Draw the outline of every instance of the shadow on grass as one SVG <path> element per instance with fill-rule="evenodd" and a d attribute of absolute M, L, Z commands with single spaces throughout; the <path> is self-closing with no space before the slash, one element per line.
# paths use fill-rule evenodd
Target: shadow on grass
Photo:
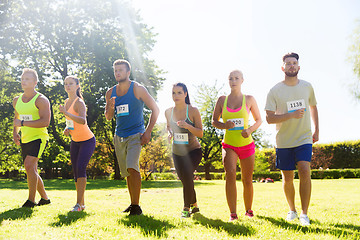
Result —
<path fill-rule="evenodd" d="M 350 237 L 356 239 L 360 238 L 360 234 L 359 232 L 360 226 L 345 224 L 341 224 L 325 225 L 320 222 L 315 220 L 311 220 L 311 226 L 301 226 L 300 223 L 292 223 L 285 220 L 281 218 L 275 218 L 257 215 L 258 218 L 265 220 L 273 224 L 278 227 L 286 229 L 291 229 L 295 231 L 306 233 L 318 233 L 329 234 L 333 235 L 337 237 Z"/>
<path fill-rule="evenodd" d="M 120 189 L 127 188 L 126 181 L 124 180 L 94 180 L 88 179 L 87 186 L 86 185 L 87 190 L 108 189 Z M 46 190 L 74 190 L 75 188 L 74 179 L 50 179 L 52 180 L 43 179 Z M 142 181 L 142 189 L 161 188 L 182 188 L 182 183 L 178 180 L 159 180 L 157 181 Z M 0 189 L 28 189 L 27 182 L 26 180 L 21 181 L 17 181 L 5 179 L 0 179 Z M 195 186 L 204 185 L 212 185 L 215 183 L 207 182 L 195 181 Z"/>
<path fill-rule="evenodd" d="M 0 227 L 3 220 L 15 220 L 20 219 L 24 220 L 28 218 L 30 218 L 33 213 L 34 209 L 30 208 L 25 208 L 19 207 L 21 208 L 12 209 L 4 212 L 0 214 Z"/>
<path fill-rule="evenodd" d="M 230 235 L 234 237 L 239 236 L 250 236 L 256 233 L 255 228 L 254 228 L 250 226 L 245 226 L 241 224 L 239 224 L 238 220 L 235 224 L 235 222 L 225 222 L 219 219 L 210 219 L 206 217 L 199 213 L 195 213 L 197 214 L 194 214 L 192 218 L 193 218 L 194 222 L 202 225 L 208 228 L 210 228 L 214 229 L 218 231 L 225 231 Z"/>
<path fill-rule="evenodd" d="M 154 236 L 158 238 L 165 238 L 168 236 L 166 232 L 170 229 L 175 228 L 176 226 L 165 220 L 160 220 L 148 215 L 142 215 L 138 216 L 127 216 L 123 219 L 119 219 L 118 221 L 119 225 L 121 223 L 129 227 L 134 228 L 139 228 L 141 229 L 141 233 L 145 236 Z"/>
<path fill-rule="evenodd" d="M 66 214 L 59 214 L 58 217 L 58 221 L 48 224 L 53 227 L 58 227 L 67 226 L 72 224 L 80 219 L 86 218 L 89 214 L 83 211 L 79 212 L 69 212 Z"/>

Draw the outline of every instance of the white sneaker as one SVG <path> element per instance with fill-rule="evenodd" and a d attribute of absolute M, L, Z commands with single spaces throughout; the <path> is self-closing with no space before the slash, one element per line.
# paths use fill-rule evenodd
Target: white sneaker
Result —
<path fill-rule="evenodd" d="M 307 215 L 305 214 L 301 214 L 299 220 L 300 220 L 300 224 L 303 226 L 308 226 L 310 225 L 310 221 Z"/>
<path fill-rule="evenodd" d="M 82 206 L 81 208 L 80 204 L 77 203 L 73 208 L 71 211 L 72 212 L 78 212 L 83 211 Z"/>
<path fill-rule="evenodd" d="M 286 218 L 287 221 L 292 221 L 297 218 L 298 218 L 297 212 L 293 211 L 289 211 Z"/>

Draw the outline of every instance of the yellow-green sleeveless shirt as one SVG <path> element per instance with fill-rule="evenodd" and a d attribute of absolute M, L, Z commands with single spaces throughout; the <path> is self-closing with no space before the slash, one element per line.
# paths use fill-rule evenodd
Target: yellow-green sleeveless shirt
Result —
<path fill-rule="evenodd" d="M 35 102 L 37 98 L 38 98 L 40 94 L 38 92 L 29 102 L 25 103 L 22 100 L 22 98 L 23 94 L 20 95 L 15 106 L 15 109 L 19 115 L 19 119 L 21 120 L 28 121 L 32 121 L 40 119 L 39 113 L 39 109 L 36 107 Z M 39 139 L 48 140 L 49 138 L 48 134 L 47 129 L 46 127 L 40 128 L 36 128 L 24 126 L 22 126 L 20 132 L 21 130 L 21 141 L 22 143 L 26 143 Z"/>
<path fill-rule="evenodd" d="M 253 142 L 253 140 L 251 134 L 248 138 L 244 138 L 241 134 L 242 130 L 248 128 L 249 114 L 248 110 L 247 112 L 246 100 L 244 93 L 243 96 L 242 106 L 240 109 L 236 109 L 234 110 L 227 107 L 227 104 L 228 96 L 226 96 L 223 107 L 222 114 L 222 118 L 224 123 L 225 123 L 229 120 L 230 120 L 235 123 L 235 127 L 231 129 L 227 129 L 225 135 L 224 139 L 224 143 L 235 147 L 240 147 L 245 146 Z"/>

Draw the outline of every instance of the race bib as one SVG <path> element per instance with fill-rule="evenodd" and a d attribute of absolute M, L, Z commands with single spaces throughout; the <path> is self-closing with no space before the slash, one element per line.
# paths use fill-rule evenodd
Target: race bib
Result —
<path fill-rule="evenodd" d="M 66 128 L 70 130 L 74 130 L 74 121 L 72 120 L 67 120 L 66 118 Z"/>
<path fill-rule="evenodd" d="M 235 127 L 228 130 L 243 130 L 244 128 L 244 118 L 236 118 L 234 119 L 229 119 L 229 121 L 233 122 L 235 125 Z"/>
<path fill-rule="evenodd" d="M 125 116 L 129 115 L 129 108 L 128 104 L 122 104 L 124 105 L 120 105 L 116 107 L 117 111 L 117 116 Z"/>
<path fill-rule="evenodd" d="M 20 115 L 20 120 L 28 121 L 32 121 L 33 120 L 32 115 Z"/>
<path fill-rule="evenodd" d="M 304 99 L 299 99 L 301 100 L 298 100 L 287 102 L 287 106 L 288 112 L 293 112 L 297 110 L 305 108 L 305 110 L 306 112 L 306 108 Z"/>
<path fill-rule="evenodd" d="M 190 143 L 188 141 L 188 134 L 186 133 L 174 133 L 174 140 L 173 138 L 174 144 L 186 144 Z"/>

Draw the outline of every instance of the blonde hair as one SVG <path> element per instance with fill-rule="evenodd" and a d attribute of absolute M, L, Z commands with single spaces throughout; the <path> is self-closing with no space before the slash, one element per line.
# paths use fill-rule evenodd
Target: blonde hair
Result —
<path fill-rule="evenodd" d="M 114 67 L 117 65 L 122 65 L 122 64 L 126 66 L 127 67 L 127 71 L 130 72 L 131 70 L 131 66 L 129 62 L 127 60 L 123 59 L 118 59 L 114 61 L 113 66 Z"/>
<path fill-rule="evenodd" d="M 29 68 L 24 68 L 22 73 L 21 78 L 22 78 L 25 73 L 31 73 L 34 77 L 37 83 L 38 81 L 38 76 L 37 72 L 33 69 Z"/>

